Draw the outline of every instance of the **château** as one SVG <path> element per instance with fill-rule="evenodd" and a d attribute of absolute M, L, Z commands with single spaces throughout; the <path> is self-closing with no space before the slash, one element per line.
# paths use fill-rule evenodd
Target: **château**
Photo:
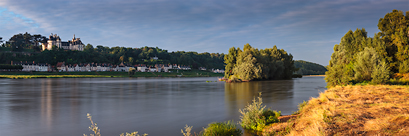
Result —
<path fill-rule="evenodd" d="M 47 42 L 48 43 L 42 43 L 42 50 L 52 50 L 52 48 L 54 45 L 65 50 L 72 50 L 83 51 L 85 46 L 80 39 L 81 38 L 76 38 L 74 33 L 74 36 L 72 40 L 68 40 L 67 42 L 63 41 L 61 41 L 60 37 L 56 34 L 53 35 L 52 32 Z"/>

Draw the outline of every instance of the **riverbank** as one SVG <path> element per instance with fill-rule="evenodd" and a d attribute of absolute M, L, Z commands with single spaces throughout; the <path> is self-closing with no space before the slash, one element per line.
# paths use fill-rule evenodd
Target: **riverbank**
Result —
<path fill-rule="evenodd" d="M 91 78 L 112 77 L 129 77 L 128 72 L 6 72 L 2 71 L 4 72 L 0 72 L 0 78 L 24 79 L 27 78 Z M 221 77 L 225 75 L 221 73 L 215 73 L 207 71 L 195 70 L 191 70 L 185 71 L 179 70 L 181 71 L 165 72 L 137 72 L 131 77 Z"/>
<path fill-rule="evenodd" d="M 322 92 L 318 98 L 313 98 L 300 108 L 299 114 L 292 116 L 283 116 L 292 119 L 286 120 L 281 120 L 281 123 L 276 123 L 266 127 L 263 131 L 263 135 L 272 135 L 276 134 L 285 135 L 404 135 L 409 133 L 409 102 L 407 101 L 409 98 L 409 86 L 377 85 L 357 85 L 355 86 L 333 87 L 323 93 Z"/>

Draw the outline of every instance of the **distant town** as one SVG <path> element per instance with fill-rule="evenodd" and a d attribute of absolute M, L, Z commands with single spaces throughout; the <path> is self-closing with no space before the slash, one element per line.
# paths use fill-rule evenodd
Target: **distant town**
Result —
<path fill-rule="evenodd" d="M 143 47 L 139 48 L 119 47 L 108 47 L 100 45 L 95 47 L 90 44 L 84 45 L 80 38 L 74 34 L 71 40 L 64 41 L 59 35 L 51 33 L 48 37 L 37 34 L 32 35 L 26 32 L 14 35 L 9 40 L 4 42 L 0 48 L 0 64 L 22 65 L 22 69 L 2 69 L 2 71 L 27 71 L 70 72 L 110 71 L 119 71 L 128 72 L 130 68 L 134 68 L 138 72 L 172 72 L 168 70 L 187 70 L 196 69 L 214 72 L 215 73 L 224 73 L 224 53 L 203 53 L 179 51 L 175 52 L 171 52 L 155 47 Z"/>

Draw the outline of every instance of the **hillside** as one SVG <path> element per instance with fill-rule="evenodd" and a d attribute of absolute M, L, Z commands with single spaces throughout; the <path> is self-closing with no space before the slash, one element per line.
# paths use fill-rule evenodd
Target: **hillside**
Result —
<path fill-rule="evenodd" d="M 409 90 L 408 86 L 372 85 L 360 86 L 340 86 L 334 87 L 320 94 L 319 98 L 313 98 L 300 108 L 299 114 L 295 116 L 287 116 L 287 118 L 293 117 L 293 119 L 286 122 L 273 124 L 264 129 L 264 135 L 271 135 L 275 134 L 286 135 L 405 135 L 409 133 L 409 104 L 407 100 L 409 96 Z M 285 121 L 285 115 L 281 121 Z"/>
<path fill-rule="evenodd" d="M 327 70 L 324 66 L 315 63 L 302 60 L 295 60 L 294 63 L 295 68 L 299 68 L 299 70 L 295 72 L 298 74 L 305 75 L 324 75 Z"/>

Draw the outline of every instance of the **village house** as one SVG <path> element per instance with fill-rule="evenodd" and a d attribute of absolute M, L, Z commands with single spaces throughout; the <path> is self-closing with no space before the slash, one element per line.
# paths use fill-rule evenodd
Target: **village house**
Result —
<path fill-rule="evenodd" d="M 56 66 L 58 71 L 60 72 L 64 72 L 68 70 L 67 69 L 65 65 L 65 62 L 58 62 Z"/>
<path fill-rule="evenodd" d="M 136 67 L 138 72 L 147 72 L 147 68 L 145 64 L 138 64 L 140 65 L 136 65 L 138 66 Z"/>
<path fill-rule="evenodd" d="M 197 69 L 205 71 L 207 69 L 204 67 L 200 67 Z"/>
<path fill-rule="evenodd" d="M 51 69 L 49 65 L 48 64 L 40 63 L 35 63 L 34 61 L 32 62 L 24 62 L 20 61 L 22 62 L 16 63 L 11 62 L 11 65 L 21 65 L 23 67 L 22 71 L 49 71 Z"/>
<path fill-rule="evenodd" d="M 213 69 L 211 70 L 215 73 L 223 73 L 226 72 L 222 69 Z"/>
<path fill-rule="evenodd" d="M 173 67 L 174 66 L 170 65 L 165 64 L 165 66 L 164 64 L 162 68 L 164 72 L 169 72 L 170 69 L 173 69 Z"/>
<path fill-rule="evenodd" d="M 178 66 L 178 69 L 186 70 L 190 70 L 192 69 L 188 66 Z"/>

